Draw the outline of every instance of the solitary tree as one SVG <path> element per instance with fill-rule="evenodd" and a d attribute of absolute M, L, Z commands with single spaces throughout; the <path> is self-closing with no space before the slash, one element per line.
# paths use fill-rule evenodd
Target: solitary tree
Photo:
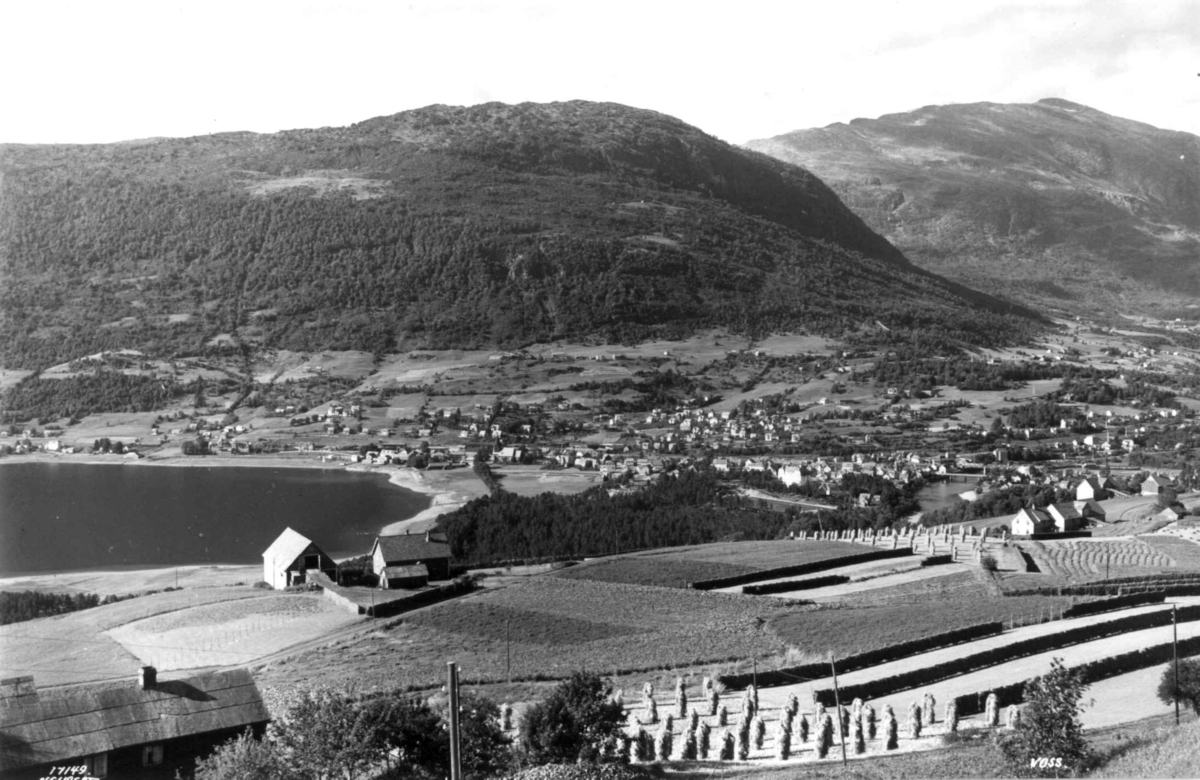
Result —
<path fill-rule="evenodd" d="M 1061 659 L 1053 658 L 1050 672 L 1027 683 L 1025 687 L 1026 708 L 1019 724 L 1011 735 L 1002 740 L 1001 747 L 1014 773 L 1023 776 L 1060 776 L 1068 772 L 1080 772 L 1086 769 L 1093 753 L 1084 735 L 1079 715 L 1084 684 L 1080 675 L 1064 666 Z"/>
<path fill-rule="evenodd" d="M 1179 662 L 1178 677 L 1178 689 L 1175 685 L 1175 673 L 1172 663 L 1166 666 L 1157 691 L 1158 696 L 1164 703 L 1174 704 L 1177 698 L 1180 703 L 1190 705 L 1196 713 L 1200 716 L 1200 658 L 1183 659 Z"/>

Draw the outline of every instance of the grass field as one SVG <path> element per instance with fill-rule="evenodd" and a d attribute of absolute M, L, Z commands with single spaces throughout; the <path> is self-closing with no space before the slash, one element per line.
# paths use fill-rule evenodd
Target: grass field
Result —
<path fill-rule="evenodd" d="M 506 636 L 511 636 L 511 672 L 513 677 L 563 677 L 580 668 L 611 674 L 616 670 L 681 667 L 738 658 L 764 657 L 784 651 L 783 645 L 767 624 L 790 608 L 779 600 L 545 577 L 526 580 L 423 610 L 369 636 L 300 654 L 283 664 L 273 664 L 256 675 L 268 686 L 297 686 L 353 682 L 368 687 L 440 685 L 448 661 L 458 661 L 464 681 L 498 681 L 506 679 Z"/>
<path fill-rule="evenodd" d="M 55 617 L 0 626 L 0 676 L 34 675 L 38 685 L 56 685 L 134 675 L 141 664 L 141 660 L 106 632 L 117 627 L 166 613 L 202 607 L 219 602 L 260 599 L 274 595 L 271 591 L 257 590 L 245 586 L 189 589 L 151 595 Z"/>
<path fill-rule="evenodd" d="M 975 624 L 996 621 L 1030 624 L 1046 620 L 1072 604 L 1070 597 L 1037 597 L 984 598 L 970 597 L 951 598 L 929 592 L 920 597 L 911 590 L 912 598 L 872 604 L 866 601 L 812 611 L 794 612 L 775 618 L 770 626 L 786 644 L 810 653 L 825 653 L 832 651 L 838 655 L 847 655 L 875 649 Z M 929 582 L 951 579 L 953 576 Z"/>
<path fill-rule="evenodd" d="M 869 547 L 853 543 L 828 541 L 793 541 L 789 540 L 724 543 L 651 551 L 589 562 L 558 573 L 558 578 L 681 588 L 689 582 L 738 575 L 767 569 L 833 559 L 869 551 Z"/>
<path fill-rule="evenodd" d="M 1170 557 L 1180 568 L 1192 570 L 1200 570 L 1200 546 L 1194 542 L 1178 536 L 1156 534 L 1137 537 L 1139 541 Z"/>

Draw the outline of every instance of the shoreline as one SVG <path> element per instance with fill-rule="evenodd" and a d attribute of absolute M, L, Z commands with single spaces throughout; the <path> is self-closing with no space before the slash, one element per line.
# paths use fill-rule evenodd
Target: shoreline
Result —
<path fill-rule="evenodd" d="M 30 453 L 0 458 L 0 466 L 6 463 L 75 463 L 97 465 L 127 465 L 185 467 L 315 468 L 325 470 L 335 469 L 385 475 L 390 484 L 431 498 L 430 505 L 413 516 L 385 524 L 377 533 L 382 536 L 424 531 L 433 528 L 439 516 L 460 507 L 477 496 L 485 495 L 487 490 L 470 469 L 424 472 L 404 468 L 351 463 L 344 461 L 323 461 L 309 453 L 300 453 L 294 458 L 275 456 L 172 456 L 131 460 L 119 455 L 91 455 Z M 174 586 L 177 574 L 180 587 L 209 587 L 259 581 L 262 570 L 260 564 L 203 564 L 173 565 L 133 564 L 121 569 L 89 569 L 0 575 L 0 590 L 27 590 L 110 593 L 120 595 Z"/>

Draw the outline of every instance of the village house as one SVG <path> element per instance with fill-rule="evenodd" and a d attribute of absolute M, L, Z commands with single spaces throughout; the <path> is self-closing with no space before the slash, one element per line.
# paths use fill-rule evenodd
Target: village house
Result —
<path fill-rule="evenodd" d="M 1055 521 L 1045 512 L 1028 507 L 1020 509 L 1010 523 L 1010 531 L 1013 536 L 1028 536 L 1038 533 L 1053 533 L 1056 529 Z"/>
<path fill-rule="evenodd" d="M 313 542 L 289 527 L 263 552 L 263 580 L 279 591 L 289 586 L 306 582 L 307 571 L 320 571 L 336 581 L 337 571 L 336 563 Z"/>
<path fill-rule="evenodd" d="M 55 776 L 55 767 L 84 767 L 83 771 L 68 774 L 130 779 L 193 776 L 197 759 L 208 756 L 217 745 L 249 729 L 260 737 L 271 718 L 251 675 L 247 669 L 232 669 L 161 681 L 154 667 L 144 666 L 137 681 L 120 681 L 37 690 L 32 676 L 0 680 L 0 777 L 21 780 Z"/>
<path fill-rule="evenodd" d="M 1082 529 L 1086 524 L 1084 517 L 1072 502 L 1063 502 L 1048 506 L 1046 512 L 1054 522 L 1056 530 L 1061 533 L 1076 531 Z"/>
<path fill-rule="evenodd" d="M 448 543 L 442 538 L 427 532 L 423 534 L 403 534 L 377 537 L 371 551 L 372 570 L 380 579 L 380 583 L 410 581 L 421 574 L 416 571 L 401 571 L 400 569 L 412 567 L 423 568 L 427 580 L 445 580 L 450 578 L 449 566 L 451 556 Z M 394 570 L 390 573 L 386 572 L 389 568 Z"/>

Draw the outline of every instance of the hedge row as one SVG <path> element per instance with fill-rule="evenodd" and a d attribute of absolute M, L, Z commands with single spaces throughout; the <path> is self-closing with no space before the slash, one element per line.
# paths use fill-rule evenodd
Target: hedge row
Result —
<path fill-rule="evenodd" d="M 1155 580 L 1151 582 L 1128 584 L 1113 584 L 1107 581 L 1064 587 L 1044 587 L 1005 591 L 1003 595 L 1012 597 L 1046 595 L 1053 596 L 1067 595 L 1090 596 L 1119 596 L 1157 592 L 1169 595 L 1194 595 L 1200 587 L 1200 582 L 1185 580 L 1175 582 Z"/>
<path fill-rule="evenodd" d="M 747 585 L 742 588 L 742 593 L 746 595 L 759 595 L 781 593 L 840 584 L 850 581 L 850 577 L 843 575 L 827 575 L 819 577 L 801 580 L 791 580 L 780 582 L 757 585 Z"/>
<path fill-rule="evenodd" d="M 841 698 L 845 700 L 856 698 L 873 699 L 933 683 L 1019 658 L 1113 635 L 1171 624 L 1171 611 L 1159 610 L 1094 624 L 1081 626 L 1052 634 L 1041 636 L 959 657 L 943 663 L 894 675 L 862 684 L 841 687 Z M 1200 605 L 1179 609 L 1179 622 L 1200 619 Z M 833 689 L 817 691 L 818 700 L 827 706 L 833 706 L 834 698 Z"/>
<path fill-rule="evenodd" d="M 908 556 L 913 553 L 910 547 L 902 547 L 891 550 L 875 550 L 819 561 L 782 567 L 777 567 L 744 574 L 689 583 L 689 587 L 699 590 L 709 590 L 742 585 L 774 579 L 804 575 L 876 560 Z"/>
<path fill-rule="evenodd" d="M 1172 642 L 1157 645 L 1086 663 L 1072 668 L 1079 671 L 1087 684 L 1171 661 L 1174 651 Z M 959 716 L 975 715 L 984 711 L 989 693 L 995 693 L 1000 707 L 1023 703 L 1025 686 L 1032 681 L 1028 680 L 984 691 L 955 698 Z M 1178 651 L 1181 656 L 1190 656 L 1200 654 L 1200 637 L 1193 637 L 1178 642 Z"/>
<path fill-rule="evenodd" d="M 953 563 L 953 556 L 948 554 L 928 556 L 922 560 L 920 565 L 924 567 L 948 564 Z"/>
<path fill-rule="evenodd" d="M 1165 593 L 1159 592 L 1138 593 L 1076 604 L 1062 612 L 1064 618 L 1077 617 L 1157 603 L 1162 603 L 1165 599 Z"/>
<path fill-rule="evenodd" d="M 837 670 L 842 674 L 911 656 L 920 653 L 1001 633 L 1004 628 L 1002 622 L 989 622 L 952 630 L 854 655 L 837 660 Z M 717 678 L 727 689 L 743 689 L 756 681 L 759 688 L 786 685 L 827 677 L 830 672 L 829 664 L 822 662 L 760 672 L 756 676 L 749 673 L 722 675 Z"/>

